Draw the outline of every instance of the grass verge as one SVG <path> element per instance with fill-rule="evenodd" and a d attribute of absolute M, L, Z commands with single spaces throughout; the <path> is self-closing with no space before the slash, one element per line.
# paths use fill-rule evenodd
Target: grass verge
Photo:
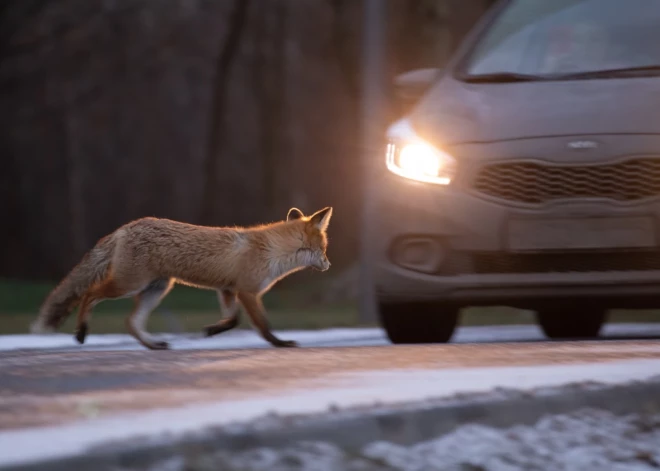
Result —
<path fill-rule="evenodd" d="M 314 294 L 323 288 L 306 282 L 275 289 L 264 297 L 264 302 L 268 311 L 268 317 L 274 329 L 315 329 L 366 326 L 359 323 L 357 304 L 348 302 L 326 305 L 314 303 Z M 153 332 L 197 332 L 205 325 L 215 322 L 221 317 L 215 292 L 180 286 L 176 286 L 150 318 L 149 330 Z M 11 334 L 26 333 L 43 300 L 53 285 L 46 283 L 29 283 L 0 280 L 0 334 Z M 536 322 L 533 312 L 504 307 L 490 307 L 464 309 L 460 325 L 499 325 L 532 324 Z M 132 308 L 132 300 L 114 300 L 101 303 L 95 308 L 90 326 L 93 333 L 125 333 L 125 318 Z M 651 323 L 660 322 L 660 310 L 637 310 L 633 311 L 612 311 L 608 322 L 624 322 Z M 71 316 L 62 328 L 62 332 L 72 332 L 75 316 Z M 249 327 L 247 319 L 243 318 L 241 327 Z"/>

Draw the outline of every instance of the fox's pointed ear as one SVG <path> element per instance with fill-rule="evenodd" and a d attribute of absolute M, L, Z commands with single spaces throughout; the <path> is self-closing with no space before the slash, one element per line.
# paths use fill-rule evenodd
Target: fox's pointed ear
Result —
<path fill-rule="evenodd" d="M 319 230 L 323 231 L 327 230 L 333 211 L 333 207 L 327 207 L 313 214 L 310 218 L 311 223 L 317 226 Z"/>
<path fill-rule="evenodd" d="M 304 217 L 303 213 L 298 209 L 294 207 L 288 211 L 287 217 L 287 221 L 290 221 L 302 218 Z"/>

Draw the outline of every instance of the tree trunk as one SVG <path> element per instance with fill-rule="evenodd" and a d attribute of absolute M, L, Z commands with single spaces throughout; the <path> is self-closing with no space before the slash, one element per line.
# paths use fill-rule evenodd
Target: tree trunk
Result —
<path fill-rule="evenodd" d="M 223 121 L 225 114 L 228 83 L 233 63 L 240 45 L 249 8 L 250 0 L 235 0 L 234 8 L 229 23 L 227 36 L 222 42 L 214 76 L 208 134 L 208 141 L 205 159 L 203 164 L 204 174 L 200 219 L 203 223 L 210 224 L 214 223 L 217 211 L 216 185 L 225 127 Z"/>

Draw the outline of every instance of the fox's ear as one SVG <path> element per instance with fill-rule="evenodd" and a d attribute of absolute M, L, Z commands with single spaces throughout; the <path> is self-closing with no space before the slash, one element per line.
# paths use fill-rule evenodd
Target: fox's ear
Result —
<path fill-rule="evenodd" d="M 313 214 L 310 218 L 311 223 L 315 225 L 319 230 L 323 231 L 327 230 L 333 210 L 333 207 L 327 207 Z"/>
<path fill-rule="evenodd" d="M 287 221 L 289 221 L 299 219 L 304 217 L 303 213 L 298 209 L 294 207 L 288 211 L 287 217 Z"/>

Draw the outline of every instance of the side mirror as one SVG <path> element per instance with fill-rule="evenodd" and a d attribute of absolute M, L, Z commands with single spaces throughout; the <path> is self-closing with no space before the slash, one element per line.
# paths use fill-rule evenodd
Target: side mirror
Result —
<path fill-rule="evenodd" d="M 432 85 L 442 69 L 436 68 L 426 68 L 424 69 L 416 69 L 399 75 L 394 78 L 394 89 L 399 107 L 404 114 L 417 102 Z"/>

